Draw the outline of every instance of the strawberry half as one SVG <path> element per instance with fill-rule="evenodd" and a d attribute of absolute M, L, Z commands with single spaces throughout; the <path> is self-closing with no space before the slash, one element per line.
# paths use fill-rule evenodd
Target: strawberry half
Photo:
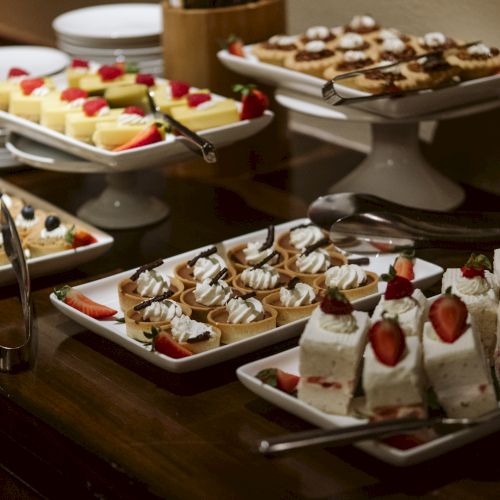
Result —
<path fill-rule="evenodd" d="M 74 87 L 72 88 L 68 88 L 62 91 L 60 97 L 60 99 L 68 102 L 71 102 L 77 99 L 83 98 L 87 98 L 88 96 L 88 92 L 84 90 L 79 88 Z"/>
<path fill-rule="evenodd" d="M 241 57 L 245 57 L 244 48 L 243 50 L 244 45 L 242 39 L 234 35 L 230 35 L 225 43 L 227 51 L 231 54 L 235 56 Z"/>
<path fill-rule="evenodd" d="M 389 300 L 398 299 L 411 296 L 414 289 L 413 285 L 409 279 L 397 275 L 394 267 L 390 266 L 388 273 L 381 276 L 382 280 L 387 281 L 387 286 L 386 290 L 384 294 L 385 299 Z"/>
<path fill-rule="evenodd" d="M 43 78 L 36 78 L 32 79 L 27 79 L 23 80 L 20 82 L 20 86 L 24 95 L 31 95 L 34 90 L 38 88 L 44 86 L 45 82 Z"/>
<path fill-rule="evenodd" d="M 464 302 L 457 296 L 451 293 L 450 287 L 444 295 L 432 303 L 429 312 L 429 319 L 439 337 L 445 342 L 452 343 L 456 340 L 463 334 L 467 327 L 467 308 Z"/>
<path fill-rule="evenodd" d="M 154 76 L 150 74 L 146 74 L 138 73 L 135 80 L 137 84 L 143 84 L 149 87 L 150 87 L 155 85 L 155 80 Z"/>
<path fill-rule="evenodd" d="M 468 278 L 473 278 L 477 276 L 484 277 L 485 275 L 485 270 L 492 270 L 491 264 L 489 260 L 485 255 L 472 253 L 465 265 L 461 267 L 462 276 Z"/>
<path fill-rule="evenodd" d="M 278 389 L 289 394 L 293 394 L 295 391 L 300 378 L 299 376 L 286 372 L 280 369 L 274 368 L 268 368 L 261 371 L 255 376 L 265 384 Z"/>
<path fill-rule="evenodd" d="M 207 93 L 192 93 L 187 96 L 187 102 L 189 107 L 196 107 L 201 104 L 203 103 L 211 100 L 211 95 Z"/>
<path fill-rule="evenodd" d="M 68 305 L 89 316 L 96 319 L 101 319 L 110 317 L 115 315 L 117 311 L 99 303 L 95 302 L 80 292 L 73 289 L 67 285 L 63 286 L 54 290 L 54 291 L 58 299 L 62 301 Z"/>
<path fill-rule="evenodd" d="M 175 359 L 178 359 L 190 356 L 194 354 L 186 348 L 182 346 L 173 338 L 171 334 L 163 330 L 158 330 L 153 327 L 151 337 L 152 335 L 152 343 L 154 350 L 160 353 Z"/>
<path fill-rule="evenodd" d="M 414 264 L 415 252 L 412 248 L 411 250 L 405 250 L 395 259 L 394 266 L 397 275 L 410 280 L 414 280 Z"/>
<path fill-rule="evenodd" d="M 244 120 L 261 117 L 269 105 L 268 97 L 261 91 L 257 89 L 254 84 L 244 85 L 238 84 L 232 87 L 234 92 L 241 93 L 242 97 L 242 109 L 240 115 L 240 120 Z"/>
<path fill-rule="evenodd" d="M 7 76 L 9 77 L 7 78 L 12 78 L 29 75 L 29 72 L 21 68 L 15 67 L 11 68 L 10 68 Z"/>
<path fill-rule="evenodd" d="M 89 68 L 89 63 L 87 60 L 81 59 L 76 59 L 78 58 L 71 60 L 71 68 Z"/>
<path fill-rule="evenodd" d="M 117 152 L 151 144 L 162 141 L 164 139 L 165 133 L 164 129 L 160 124 L 154 123 L 147 127 L 142 130 L 128 142 L 114 149 Z"/>
<path fill-rule="evenodd" d="M 170 80 L 169 83 L 171 91 L 172 97 L 175 98 L 181 98 L 188 94 L 190 87 L 190 85 L 182 81 Z"/>
<path fill-rule="evenodd" d="M 345 296 L 339 289 L 335 287 L 336 288 L 328 288 L 321 302 L 320 307 L 323 312 L 327 314 L 340 315 L 351 314 L 353 310 L 353 307 L 349 301 Z"/>
<path fill-rule="evenodd" d="M 115 66 L 104 65 L 99 68 L 98 73 L 101 77 L 102 81 L 111 81 L 116 79 L 124 74 L 124 70 L 121 67 Z"/>
<path fill-rule="evenodd" d="M 143 109 L 137 106 L 127 106 L 123 111 L 124 114 L 135 114 L 139 115 L 143 117 L 145 116 Z"/>
<path fill-rule="evenodd" d="M 368 333 L 368 337 L 374 352 L 379 361 L 384 364 L 390 366 L 394 366 L 398 363 L 406 348 L 405 336 L 401 328 L 395 319 L 385 318 L 373 324 Z"/>
<path fill-rule="evenodd" d="M 94 116 L 103 108 L 109 106 L 105 98 L 100 97 L 96 97 L 87 100 L 83 105 L 83 111 L 86 116 L 90 117 Z"/>
<path fill-rule="evenodd" d="M 82 229 L 76 230 L 74 226 L 67 232 L 66 241 L 70 244 L 72 248 L 76 248 L 89 245 L 97 242 L 97 239 L 93 235 L 86 231 Z"/>

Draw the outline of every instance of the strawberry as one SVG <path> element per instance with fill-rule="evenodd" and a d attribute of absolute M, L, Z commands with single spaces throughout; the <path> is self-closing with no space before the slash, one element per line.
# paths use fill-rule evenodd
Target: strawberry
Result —
<path fill-rule="evenodd" d="M 143 109 L 137 106 L 129 106 L 124 109 L 123 113 L 128 114 L 135 114 L 139 115 L 143 117 L 145 116 Z"/>
<path fill-rule="evenodd" d="M 390 366 L 394 366 L 397 364 L 405 350 L 406 346 L 404 333 L 396 320 L 391 318 L 385 318 L 375 323 L 370 329 L 368 333 L 368 337 L 374 352 L 379 361 L 384 364 Z"/>
<path fill-rule="evenodd" d="M 353 311 L 353 307 L 349 301 L 342 292 L 340 292 L 338 288 L 328 288 L 321 302 L 320 307 L 323 312 L 327 314 L 342 315 L 349 314 Z"/>
<path fill-rule="evenodd" d="M 456 340 L 463 334 L 467 327 L 467 308 L 464 302 L 457 296 L 451 293 L 451 288 L 448 288 L 445 294 L 432 303 L 429 312 L 429 319 L 439 337 L 445 342 L 452 343 Z"/>
<path fill-rule="evenodd" d="M 261 370 L 261 371 L 255 376 L 265 384 L 271 386 L 289 394 L 293 394 L 295 390 L 300 378 L 296 375 L 286 372 L 280 369 L 274 368 Z"/>
<path fill-rule="evenodd" d="M 244 45 L 242 39 L 234 35 L 230 35 L 226 41 L 225 45 L 227 51 L 231 54 L 235 56 L 241 57 L 245 57 L 244 48 L 243 50 Z"/>
<path fill-rule="evenodd" d="M 21 81 L 20 84 L 22 91 L 24 95 L 31 95 L 34 90 L 38 88 L 44 86 L 45 82 L 43 78 L 36 78 L 32 79 L 26 79 Z"/>
<path fill-rule="evenodd" d="M 409 280 L 414 280 L 414 273 L 413 269 L 414 265 L 415 252 L 412 248 L 411 250 L 405 250 L 395 259 L 394 266 L 397 275 L 405 278 Z"/>
<path fill-rule="evenodd" d="M 150 74 L 138 73 L 135 80 L 137 84 L 143 84 L 149 87 L 154 86 L 155 84 L 155 80 L 154 76 Z"/>
<path fill-rule="evenodd" d="M 181 98 L 188 94 L 190 87 L 190 85 L 182 81 L 170 80 L 169 83 L 173 99 L 174 98 Z"/>
<path fill-rule="evenodd" d="M 269 104 L 268 98 L 264 93 L 257 89 L 255 85 L 251 84 L 247 85 L 236 84 L 238 85 L 233 86 L 233 91 L 242 94 L 242 109 L 240 115 L 240 120 L 244 120 L 261 117 Z"/>
<path fill-rule="evenodd" d="M 490 271 L 493 269 L 489 260 L 485 255 L 472 253 L 465 265 L 461 267 L 462 276 L 468 278 L 473 278 L 476 276 L 484 277 L 485 275 L 484 271 L 486 269 Z"/>
<path fill-rule="evenodd" d="M 67 285 L 63 286 L 54 290 L 54 291 L 58 299 L 62 301 L 68 305 L 89 316 L 96 319 L 101 319 L 110 317 L 115 315 L 117 311 L 106 306 L 95 302 L 80 292 L 73 289 Z"/>
<path fill-rule="evenodd" d="M 11 67 L 8 73 L 8 78 L 12 78 L 29 75 L 29 72 L 21 68 L 15 67 Z"/>
<path fill-rule="evenodd" d="M 387 287 L 385 292 L 384 297 L 388 300 L 398 299 L 411 296 L 413 292 L 414 288 L 412 283 L 407 278 L 397 275 L 394 267 L 390 266 L 388 274 L 384 274 L 381 276 L 382 280 L 387 281 Z"/>
<path fill-rule="evenodd" d="M 77 99 L 83 98 L 87 98 L 88 96 L 88 92 L 82 89 L 73 87 L 74 88 L 68 88 L 62 91 L 60 97 L 60 99 L 68 102 L 71 102 Z"/>
<path fill-rule="evenodd" d="M 187 96 L 187 102 L 189 107 L 196 107 L 204 102 L 210 101 L 211 99 L 211 95 L 207 93 L 192 93 Z"/>
<path fill-rule="evenodd" d="M 186 348 L 182 346 L 173 338 L 171 334 L 164 330 L 159 330 L 153 326 L 151 333 L 143 332 L 146 338 L 152 339 L 152 349 L 169 357 L 177 359 L 191 356 L 193 353 Z"/>
<path fill-rule="evenodd" d="M 97 242 L 97 239 L 93 235 L 82 229 L 76 230 L 74 225 L 68 231 L 66 235 L 66 240 L 74 249 L 82 246 L 86 246 Z"/>
<path fill-rule="evenodd" d="M 122 68 L 115 66 L 104 65 L 99 68 L 98 73 L 101 77 L 102 81 L 111 81 L 116 79 L 124 74 L 124 69 L 122 69 Z"/>
<path fill-rule="evenodd" d="M 89 68 L 89 63 L 88 61 L 83 59 L 78 59 L 76 58 L 71 61 L 71 68 Z"/>
<path fill-rule="evenodd" d="M 384 253 L 390 252 L 394 251 L 394 245 L 387 243 L 373 241 L 369 243 L 375 248 L 381 252 Z"/>
<path fill-rule="evenodd" d="M 105 98 L 100 97 L 97 97 L 86 100 L 83 106 L 83 111 L 86 116 L 90 117 L 94 116 L 103 108 L 109 106 Z"/>
<path fill-rule="evenodd" d="M 147 127 L 142 130 L 130 140 L 126 143 L 114 149 L 117 152 L 151 144 L 162 141 L 164 139 L 165 133 L 164 129 L 160 124 L 154 123 Z"/>

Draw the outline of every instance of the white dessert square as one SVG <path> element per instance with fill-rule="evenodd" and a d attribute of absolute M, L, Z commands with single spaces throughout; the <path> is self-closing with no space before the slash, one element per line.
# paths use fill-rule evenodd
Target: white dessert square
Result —
<path fill-rule="evenodd" d="M 328 413 L 346 415 L 349 411 L 350 403 L 359 378 L 360 366 L 366 341 L 366 337 L 369 326 L 369 318 L 367 313 L 354 310 L 352 314 L 356 321 L 356 329 L 349 333 L 336 333 L 323 329 L 320 325 L 320 321 L 325 314 L 318 308 L 312 313 L 300 340 L 300 380 L 298 388 L 298 398 L 315 407 Z"/>

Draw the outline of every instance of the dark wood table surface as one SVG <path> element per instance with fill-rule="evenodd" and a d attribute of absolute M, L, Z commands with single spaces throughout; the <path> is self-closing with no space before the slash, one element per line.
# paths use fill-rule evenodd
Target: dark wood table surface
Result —
<path fill-rule="evenodd" d="M 362 155 L 303 136 L 270 129 L 257 137 L 221 151 L 219 164 L 209 166 L 198 160 L 145 172 L 137 189 L 157 194 L 170 203 L 172 215 L 160 224 L 135 230 L 112 231 L 116 243 L 106 255 L 70 271 L 32 280 L 40 335 L 36 367 L 17 374 L 0 374 L 0 463 L 12 476 L 0 477 L 0 485 L 15 498 L 147 498 L 157 496 L 171 498 L 398 498 L 415 497 L 483 499 L 500 497 L 499 433 L 417 466 L 399 469 L 383 463 L 353 447 L 301 450 L 275 459 L 264 458 L 253 451 L 259 438 L 307 429 L 312 426 L 252 394 L 237 381 L 234 370 L 242 364 L 296 345 L 296 339 L 194 373 L 174 374 L 161 370 L 71 321 L 51 306 L 48 296 L 55 285 L 81 283 L 226 238 L 305 215 L 309 203 L 362 159 Z M 23 170 L 1 176 L 5 179 L 71 212 L 103 187 L 103 179 L 98 175 L 61 174 L 37 170 Z M 20 310 L 15 286 L 0 288 L 0 332 L 15 329 L 20 325 Z M 495 209 L 499 198 L 467 188 L 466 208 Z M 465 254 L 428 250 L 420 255 L 443 265 L 457 265 Z"/>

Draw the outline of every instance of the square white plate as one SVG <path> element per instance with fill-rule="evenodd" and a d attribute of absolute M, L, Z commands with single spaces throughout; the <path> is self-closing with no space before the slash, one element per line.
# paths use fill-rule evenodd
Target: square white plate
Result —
<path fill-rule="evenodd" d="M 101 321 L 93 319 L 66 305 L 51 294 L 51 301 L 60 311 L 88 329 L 118 344 L 159 367 L 174 372 L 185 372 L 200 369 L 280 342 L 300 334 L 305 323 L 305 319 L 285 325 L 233 344 L 225 345 L 209 351 L 180 359 L 174 359 L 155 352 L 151 352 L 150 347 L 144 345 L 127 336 L 125 325 L 112 320 Z M 131 275 L 136 270 L 130 270 L 106 278 L 75 287 L 78 290 L 98 302 L 119 310 L 117 286 L 122 279 Z M 415 285 L 421 288 L 428 287 L 439 279 L 443 271 L 441 267 L 417 258 L 415 266 Z M 222 252 L 236 245 L 257 239 L 264 240 L 268 230 L 265 229 L 223 241 L 218 245 Z M 208 247 L 203 247 L 165 259 L 163 264 L 159 269 L 171 275 L 176 265 L 193 257 Z M 364 267 L 379 274 L 387 272 L 390 264 L 394 261 L 395 254 L 387 254 L 382 256 L 370 258 L 370 264 Z M 377 302 L 381 292 L 385 289 L 385 283 L 380 283 L 378 293 L 352 302 L 357 309 L 369 309 Z M 277 235 L 295 226 L 310 221 L 307 219 L 299 219 L 275 226 Z"/>

